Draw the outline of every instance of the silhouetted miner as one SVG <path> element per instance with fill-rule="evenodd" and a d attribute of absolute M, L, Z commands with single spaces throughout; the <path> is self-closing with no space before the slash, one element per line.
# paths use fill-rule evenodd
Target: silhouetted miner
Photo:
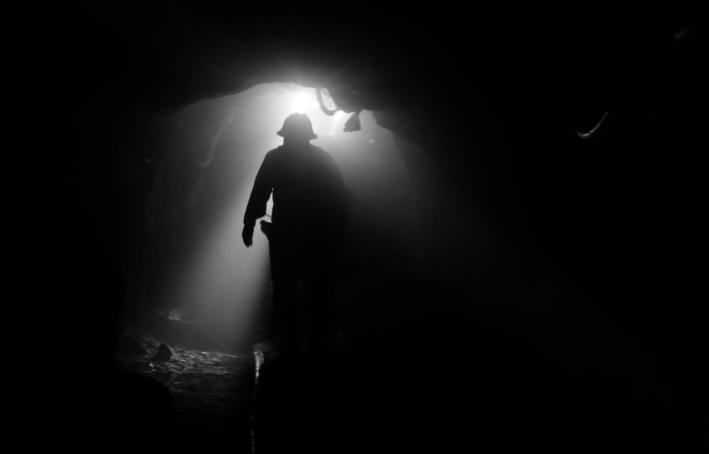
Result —
<path fill-rule="evenodd" d="M 348 217 L 349 197 L 341 175 L 332 157 L 327 152 L 309 143 L 316 138 L 311 121 L 305 114 L 295 113 L 288 116 L 278 134 L 284 138 L 283 145 L 268 152 L 257 174 L 244 218 L 243 241 L 247 247 L 251 245 L 256 220 L 264 216 L 268 199 L 273 194 L 272 222 L 261 221 L 262 229 L 269 239 L 272 281 L 274 290 L 269 320 L 271 326 L 270 335 L 280 353 L 295 352 L 299 346 L 299 326 L 305 326 L 306 342 L 309 350 L 328 347 L 332 325 L 331 293 L 333 284 L 332 265 L 333 246 L 343 231 Z"/>

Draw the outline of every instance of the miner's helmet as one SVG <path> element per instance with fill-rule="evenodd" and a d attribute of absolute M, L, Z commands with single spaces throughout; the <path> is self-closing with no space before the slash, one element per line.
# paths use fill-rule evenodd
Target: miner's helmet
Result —
<path fill-rule="evenodd" d="M 314 133 L 311 121 L 307 115 L 302 113 L 292 113 L 284 121 L 282 128 L 276 133 L 282 137 L 302 138 L 307 140 L 311 140 L 317 138 L 317 135 Z"/>

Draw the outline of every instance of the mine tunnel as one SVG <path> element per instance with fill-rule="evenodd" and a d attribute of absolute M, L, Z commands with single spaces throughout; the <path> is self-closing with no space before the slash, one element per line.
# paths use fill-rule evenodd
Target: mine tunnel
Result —
<path fill-rule="evenodd" d="M 22 43 L 33 61 L 16 66 L 31 87 L 17 116 L 24 118 L 13 199 L 20 195 L 20 234 L 15 244 L 21 312 L 12 348 L 19 353 L 15 443 L 26 450 L 65 447 L 82 453 L 146 448 L 156 451 L 303 452 L 495 452 L 538 449 L 555 452 L 641 451 L 691 451 L 706 446 L 707 255 L 704 38 L 695 10 L 679 2 L 640 10 L 615 7 L 515 8 L 476 4 L 464 9 L 411 7 L 388 10 L 353 3 L 325 9 L 273 6 L 271 10 L 198 2 L 168 5 L 74 6 L 37 17 Z M 276 131 L 293 110 L 308 113 L 318 137 L 313 143 L 327 151 L 337 164 L 353 200 L 353 214 L 334 260 L 337 349 L 303 366 L 306 371 L 325 365 L 330 382 L 297 392 L 295 410 L 279 413 L 279 423 L 253 441 L 257 358 L 253 349 L 271 292 L 267 238 L 257 231 L 251 249 L 241 243 L 242 220 L 251 186 L 266 152 L 280 144 Z"/>

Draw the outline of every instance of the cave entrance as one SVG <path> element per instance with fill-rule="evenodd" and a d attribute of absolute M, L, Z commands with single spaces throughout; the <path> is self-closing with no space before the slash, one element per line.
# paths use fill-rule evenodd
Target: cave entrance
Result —
<path fill-rule="evenodd" d="M 341 111 L 329 116 L 320 109 L 314 89 L 291 83 L 270 83 L 257 85 L 240 93 L 196 102 L 154 120 L 153 133 L 156 146 L 156 176 L 145 211 L 148 236 L 145 265 L 133 287 L 146 306 L 154 309 L 148 329 L 169 343 L 207 350 L 241 351 L 250 345 L 254 322 L 271 296 L 267 240 L 257 228 L 252 248 L 247 249 L 241 242 L 242 219 L 252 184 L 265 153 L 283 142 L 276 134 L 286 116 L 295 111 L 306 113 L 311 119 L 318 138 L 312 142 L 330 153 L 338 165 L 354 201 L 353 218 L 339 262 L 342 281 L 348 283 L 389 267 L 410 251 L 417 224 L 416 194 L 401 154 L 401 141 L 391 132 L 378 125 L 371 111 L 361 111 L 361 131 L 345 132 L 344 127 L 349 116 Z"/>

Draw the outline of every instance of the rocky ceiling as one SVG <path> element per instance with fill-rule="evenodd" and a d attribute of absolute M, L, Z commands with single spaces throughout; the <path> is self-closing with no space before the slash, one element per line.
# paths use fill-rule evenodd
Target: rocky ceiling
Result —
<path fill-rule="evenodd" d="M 614 83 L 644 59 L 652 58 L 677 32 L 692 24 L 691 10 L 677 6 L 625 10 L 601 5 L 555 8 L 515 8 L 476 4 L 460 9 L 419 6 L 383 8 L 361 4 L 335 5 L 326 8 L 294 6 L 244 9 L 239 3 L 187 2 L 76 8 L 72 11 L 57 11 L 57 21 L 48 27 L 60 41 L 48 44 L 49 60 L 56 60 L 59 79 L 72 95 L 88 93 L 92 88 L 113 99 L 113 109 L 147 112 L 172 109 L 198 99 L 236 92 L 263 81 L 289 81 L 328 88 L 341 106 L 350 110 L 369 109 L 401 113 L 382 121 L 402 133 L 428 135 L 451 123 L 463 108 L 469 116 L 485 115 L 501 98 L 536 102 L 547 96 L 576 97 L 590 103 L 605 86 Z"/>

